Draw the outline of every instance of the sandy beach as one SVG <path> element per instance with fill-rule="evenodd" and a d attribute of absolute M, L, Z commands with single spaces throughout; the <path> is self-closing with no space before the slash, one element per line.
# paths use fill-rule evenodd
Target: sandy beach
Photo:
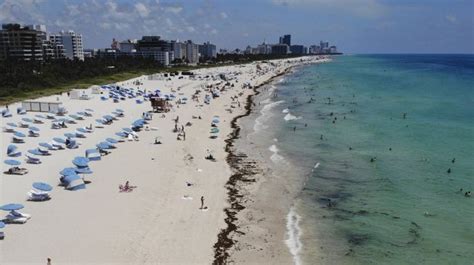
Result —
<path fill-rule="evenodd" d="M 19 211 L 33 216 L 24 224 L 7 224 L 3 230 L 6 238 L 0 241 L 0 264 L 45 264 L 49 256 L 54 264 L 212 264 L 215 260 L 215 245 L 218 241 L 218 234 L 227 227 L 225 208 L 229 207 L 227 184 L 233 171 L 227 162 L 226 141 L 233 130 L 230 123 L 234 118 L 247 113 L 246 104 L 248 97 L 257 91 L 243 84 L 256 87 L 283 73 L 295 65 L 319 62 L 314 56 L 301 58 L 195 70 L 193 79 L 188 76 L 163 77 L 156 75 L 153 81 L 147 76 L 121 82 L 116 85 L 149 92 L 158 89 L 164 94 L 174 93 L 176 97 L 168 113 L 154 113 L 146 129 L 137 132 L 138 140 L 119 142 L 109 154 L 89 163 L 92 174 L 82 175 L 89 182 L 84 190 L 70 191 L 59 185 L 60 170 L 73 166 L 71 162 L 76 156 L 84 156 L 85 150 L 92 148 L 109 137 L 120 139 L 114 134 L 130 127 L 133 121 L 142 118 L 142 114 L 151 110 L 150 102 L 146 101 L 139 105 L 131 98 L 114 103 L 111 98 L 104 101 L 99 98 L 108 95 L 108 90 L 102 90 L 103 94 L 91 94 L 91 89 L 83 92 L 93 98 L 87 100 L 71 99 L 66 93 L 34 100 L 45 102 L 62 102 L 69 115 L 92 108 L 92 117 L 86 117 L 63 129 L 51 129 L 51 120 L 44 119 L 44 124 L 35 124 L 39 129 L 39 137 L 25 137 L 25 142 L 17 145 L 23 156 L 14 158 L 30 171 L 23 176 L 1 174 L 0 204 L 21 203 L 25 207 Z M 50 142 L 54 138 L 91 124 L 94 128 L 92 133 L 85 134 L 86 138 L 77 139 L 80 148 L 52 151 L 50 156 L 40 156 L 42 163 L 37 165 L 25 163 L 25 154 L 42 142 Z M 33 182 L 46 182 L 53 186 L 50 200 L 42 202 L 27 201 L 27 194 Z M 24 115 L 16 115 L 19 103 L 8 106 L 14 116 L 0 119 L 2 129 L 9 122 L 18 123 L 25 117 L 33 118 L 36 112 L 29 112 Z M 119 107 L 125 115 L 98 129 L 95 120 L 112 112 Z M 2 172 L 7 170 L 9 166 L 5 165 L 7 147 L 11 144 L 12 133 L 2 132 L 0 147 L 2 151 Z M 220 96 L 210 100 L 209 105 L 203 102 L 209 86 L 221 89 Z M 219 120 L 217 138 L 210 139 L 211 124 L 216 115 Z M 119 186 L 127 181 L 136 188 L 131 192 L 119 192 Z M 176 125 L 179 129 L 184 128 L 186 139 L 177 140 L 178 133 L 173 131 Z M 291 262 L 290 253 L 281 252 L 281 264 Z M 284 246 L 284 231 L 274 240 Z M 198 101 L 191 99 L 196 90 L 201 90 L 197 97 Z M 178 104 L 177 99 L 188 98 L 186 104 Z M 216 162 L 205 159 L 210 151 Z M 263 256 L 258 259 L 259 263 L 271 260 Z M 16 128 L 27 135 L 28 128 Z M 202 195 L 206 209 L 200 209 Z M 225 75 L 229 80 L 223 81 L 219 74 Z M 163 144 L 153 144 L 157 138 Z M 3 210 L 1 218 L 9 213 Z M 136 86 L 135 81 L 143 83 Z"/>

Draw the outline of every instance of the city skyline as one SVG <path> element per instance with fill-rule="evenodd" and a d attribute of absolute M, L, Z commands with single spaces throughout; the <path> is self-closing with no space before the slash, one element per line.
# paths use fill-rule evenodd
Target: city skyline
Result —
<path fill-rule="evenodd" d="M 474 3 L 462 0 L 450 1 L 430 1 L 428 5 L 422 3 L 414 4 L 409 1 L 367 0 L 348 1 L 306 0 L 263 0 L 255 3 L 247 0 L 237 2 L 223 1 L 167 1 L 145 0 L 140 1 L 120 0 L 108 0 L 104 2 L 93 0 L 79 1 L 75 0 L 50 2 L 38 0 L 0 1 L 0 23 L 45 24 L 50 32 L 57 32 L 61 30 L 73 30 L 83 35 L 85 48 L 99 48 L 108 47 L 113 38 L 118 40 L 137 39 L 145 35 L 158 35 L 166 39 L 192 40 L 197 43 L 209 42 L 216 44 L 218 48 L 233 49 L 261 44 L 264 40 L 268 43 L 278 43 L 278 37 L 290 33 L 294 43 L 309 46 L 321 40 L 327 40 L 337 45 L 339 49 L 347 53 L 473 53 L 474 42 L 472 16 L 469 12 L 473 10 Z"/>

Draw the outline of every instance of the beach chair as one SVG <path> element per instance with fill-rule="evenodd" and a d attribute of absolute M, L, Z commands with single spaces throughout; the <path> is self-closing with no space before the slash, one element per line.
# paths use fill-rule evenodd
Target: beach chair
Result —
<path fill-rule="evenodd" d="M 27 194 L 28 198 L 26 199 L 29 201 L 43 201 L 50 200 L 51 198 L 48 192 L 43 192 L 35 190 L 30 190 Z"/>
<path fill-rule="evenodd" d="M 33 123 L 38 124 L 42 124 L 45 123 L 41 120 L 37 118 L 34 118 L 33 121 Z"/>
<path fill-rule="evenodd" d="M 5 218 L 3 221 L 6 223 L 15 224 L 23 224 L 27 222 L 31 217 L 32 216 L 28 214 L 15 211 L 11 211 Z"/>
<path fill-rule="evenodd" d="M 28 128 L 29 126 L 29 124 L 21 121 L 18 123 L 19 127 L 24 128 Z"/>
<path fill-rule="evenodd" d="M 17 110 L 17 114 L 22 115 L 26 114 L 27 113 L 25 109 L 21 107 L 18 107 Z"/>
<path fill-rule="evenodd" d="M 28 136 L 31 137 L 39 137 L 40 134 L 38 132 L 32 131 L 31 130 L 28 132 Z"/>
<path fill-rule="evenodd" d="M 7 127 L 3 127 L 3 132 L 10 133 L 16 132 L 15 131 L 15 127 L 9 126 L 5 126 Z"/>
<path fill-rule="evenodd" d="M 37 158 L 30 156 L 26 155 L 27 158 L 26 163 L 33 164 L 41 164 L 41 162 L 39 158 Z"/>
<path fill-rule="evenodd" d="M 66 145 L 66 148 L 71 149 L 77 149 L 79 147 L 76 141 L 71 139 Z"/>
<path fill-rule="evenodd" d="M 51 125 L 51 129 L 61 129 L 62 127 L 59 123 L 55 122 L 54 121 Z"/>
<path fill-rule="evenodd" d="M 11 112 L 7 109 L 3 109 L 5 110 L 2 110 L 1 114 L 3 118 L 5 118 L 12 117 L 12 116 Z"/>
<path fill-rule="evenodd" d="M 15 175 L 24 175 L 28 173 L 28 170 L 25 168 L 13 167 L 4 172 L 4 174 Z"/>
<path fill-rule="evenodd" d="M 12 138 L 12 142 L 15 143 L 25 143 L 24 139 L 22 138 L 17 137 L 13 136 Z"/>

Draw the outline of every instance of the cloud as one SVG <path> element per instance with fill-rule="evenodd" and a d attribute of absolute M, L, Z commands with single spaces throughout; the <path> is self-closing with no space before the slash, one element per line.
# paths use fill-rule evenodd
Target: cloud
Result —
<path fill-rule="evenodd" d="M 457 17 L 453 15 L 449 14 L 445 16 L 445 18 L 448 22 L 453 24 L 457 23 Z"/>
<path fill-rule="evenodd" d="M 227 19 L 228 17 L 227 13 L 223 12 L 222 12 L 219 14 L 222 19 Z"/>
<path fill-rule="evenodd" d="M 290 7 L 301 7 L 305 8 L 307 7 L 325 9 L 339 10 L 348 13 L 361 17 L 374 18 L 382 16 L 386 10 L 385 6 L 377 0 L 269 0 L 277 5 L 285 6 Z"/>
<path fill-rule="evenodd" d="M 20 23 L 44 23 L 45 19 L 38 11 L 38 7 L 44 0 L 4 0 L 0 5 L 0 21 L 7 23 L 11 22 Z"/>
<path fill-rule="evenodd" d="M 146 6 L 142 3 L 139 2 L 134 5 L 136 10 L 139 14 L 142 17 L 146 17 L 148 16 L 150 12 Z"/>

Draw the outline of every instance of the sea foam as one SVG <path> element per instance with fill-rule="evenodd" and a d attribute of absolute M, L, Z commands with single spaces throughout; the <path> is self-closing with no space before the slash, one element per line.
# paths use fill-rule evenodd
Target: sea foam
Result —
<path fill-rule="evenodd" d="M 284 161 L 284 157 L 278 154 L 279 150 L 276 145 L 271 145 L 269 148 L 270 151 L 273 152 L 273 153 L 270 158 L 272 161 L 272 162 L 276 163 L 276 164 L 281 162 Z"/>
<path fill-rule="evenodd" d="M 287 121 L 294 120 L 298 120 L 302 118 L 300 115 L 299 117 L 292 115 L 292 114 L 288 112 L 289 113 L 285 115 L 284 120 Z"/>
<path fill-rule="evenodd" d="M 301 228 L 300 228 L 299 224 L 301 220 L 301 216 L 297 214 L 292 206 L 287 216 L 287 221 L 286 225 L 287 231 L 287 238 L 285 242 L 289 250 L 292 255 L 295 265 L 299 265 L 302 264 L 299 254 L 302 248 L 302 244 L 300 239 L 302 234 Z"/>
<path fill-rule="evenodd" d="M 269 127 L 265 125 L 265 121 L 267 120 L 270 115 L 269 113 L 272 108 L 284 102 L 283 100 L 279 101 L 278 101 L 267 104 L 262 108 L 260 112 L 262 114 L 257 118 L 255 119 L 254 130 L 256 132 L 267 128 Z"/>

